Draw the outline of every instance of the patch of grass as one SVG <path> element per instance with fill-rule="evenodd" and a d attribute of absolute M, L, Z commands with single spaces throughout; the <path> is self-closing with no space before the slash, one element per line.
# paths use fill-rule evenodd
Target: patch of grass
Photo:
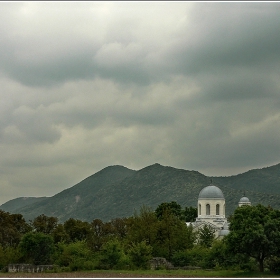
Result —
<path fill-rule="evenodd" d="M 0 273 L 0 278 L 5 278 L 9 277 L 16 278 L 45 278 L 43 277 L 52 278 L 141 278 L 139 277 L 148 278 L 279 278 L 279 275 L 274 274 L 267 272 L 263 273 L 226 270 L 94 270 L 90 271 L 63 272 L 33 273 Z"/>

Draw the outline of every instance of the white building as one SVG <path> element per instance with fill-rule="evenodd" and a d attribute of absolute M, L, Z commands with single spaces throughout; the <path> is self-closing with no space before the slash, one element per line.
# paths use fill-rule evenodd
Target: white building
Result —
<path fill-rule="evenodd" d="M 227 220 L 225 214 L 226 205 L 224 196 L 220 188 L 213 185 L 211 185 L 202 189 L 199 194 L 198 199 L 198 206 L 197 204 L 198 215 L 194 224 L 193 222 L 193 228 L 198 229 L 206 224 L 215 230 L 215 234 L 217 238 L 222 234 L 225 235 L 228 233 L 228 226 Z M 227 231 L 224 231 L 225 228 Z"/>
<path fill-rule="evenodd" d="M 213 185 L 211 185 L 202 189 L 199 194 L 197 207 L 198 211 L 198 215 L 195 222 L 191 223 L 187 223 L 187 226 L 191 224 L 194 228 L 194 230 L 197 230 L 205 225 L 207 225 L 214 229 L 216 238 L 222 238 L 229 233 L 229 226 L 228 222 L 226 218 L 226 204 L 225 199 L 223 193 L 220 188 Z M 243 196 L 240 200 L 238 206 L 246 205 L 251 205 L 251 203 L 247 197 Z"/>

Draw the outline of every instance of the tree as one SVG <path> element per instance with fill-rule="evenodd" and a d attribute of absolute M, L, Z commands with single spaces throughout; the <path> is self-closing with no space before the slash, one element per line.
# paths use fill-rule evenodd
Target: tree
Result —
<path fill-rule="evenodd" d="M 194 222 L 196 220 L 197 214 L 197 208 L 193 207 L 189 206 L 191 207 L 185 207 L 185 210 L 183 212 L 184 218 L 185 216 L 185 221 L 188 222 Z"/>
<path fill-rule="evenodd" d="M 112 239 L 102 245 L 100 261 L 100 267 L 104 269 L 108 269 L 117 268 L 123 263 L 121 262 L 125 262 L 125 256 L 123 247 L 120 241 L 116 239 Z"/>
<path fill-rule="evenodd" d="M 37 232 L 29 232 L 22 237 L 22 239 L 19 244 L 19 248 L 23 256 L 26 261 L 31 262 L 36 265 L 40 265 L 49 264 L 51 259 L 51 256 L 54 251 L 54 242 L 52 237 L 43 233 Z"/>
<path fill-rule="evenodd" d="M 159 222 L 153 210 L 150 208 L 146 206 L 142 206 L 140 209 L 140 213 L 135 212 L 133 217 L 130 220 L 130 224 L 129 229 L 127 235 L 127 239 L 132 243 L 137 243 L 143 241 L 144 241 L 149 245 L 154 245 L 156 238 Z"/>
<path fill-rule="evenodd" d="M 56 228 L 58 224 L 58 218 L 54 217 L 49 217 L 43 214 L 35 218 L 34 219 L 31 223 L 32 226 L 36 232 L 41 232 L 47 234 L 51 234 Z"/>
<path fill-rule="evenodd" d="M 148 268 L 148 261 L 151 259 L 152 255 L 152 246 L 148 245 L 147 245 L 145 241 L 143 241 L 139 243 L 133 243 L 130 247 L 128 251 L 128 256 L 129 256 L 132 263 L 135 267 L 139 269 L 139 268 L 146 269 Z"/>
<path fill-rule="evenodd" d="M 71 218 L 64 222 L 64 226 L 65 232 L 69 235 L 70 241 L 74 242 L 77 241 L 86 240 L 90 232 L 90 224 L 87 222 L 82 221 L 77 219 Z"/>
<path fill-rule="evenodd" d="M 197 236 L 198 238 L 198 244 L 202 246 L 207 248 L 211 247 L 212 244 L 214 240 L 215 236 L 215 230 L 210 226 L 206 224 L 199 228 Z"/>
<path fill-rule="evenodd" d="M 156 245 L 156 252 L 158 256 L 161 256 L 171 260 L 172 255 L 177 251 L 192 248 L 194 243 L 195 237 L 192 226 L 188 227 L 187 228 L 186 224 L 175 215 L 167 209 L 163 213 L 161 220 L 160 219 L 157 232 Z"/>
<path fill-rule="evenodd" d="M 279 255 L 280 251 L 280 210 L 273 210 L 270 206 L 266 207 L 260 204 L 256 206 L 243 206 L 236 209 L 231 219 L 230 226 L 229 225 L 230 233 L 225 238 L 225 240 L 229 249 L 236 253 L 240 253 L 253 258 L 258 262 L 260 271 L 264 272 L 264 260 L 270 257 Z"/>
<path fill-rule="evenodd" d="M 183 214 L 183 212 L 181 206 L 177 202 L 173 201 L 171 202 L 166 202 L 162 203 L 156 208 L 155 212 L 158 219 L 162 219 L 164 212 L 168 211 L 177 217 L 182 220 L 184 219 Z"/>
<path fill-rule="evenodd" d="M 7 212 L 0 210 L 0 243 L 4 248 L 7 247 L 12 246 L 14 247 L 18 245 L 23 234 L 28 233 L 31 229 L 31 228 L 25 221 L 22 215 L 20 214 L 11 214 Z"/>

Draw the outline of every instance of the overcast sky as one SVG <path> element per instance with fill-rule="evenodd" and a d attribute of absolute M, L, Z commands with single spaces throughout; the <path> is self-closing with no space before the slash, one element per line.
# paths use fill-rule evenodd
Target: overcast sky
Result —
<path fill-rule="evenodd" d="M 252 169 L 270 166 L 280 162 L 280 2 L 79 2 L 48 2 L 0 2 L 0 142 L 0 185 L 1 189 L 0 204 L 17 197 L 26 196 L 51 196 L 78 183 L 85 178 L 110 165 L 121 165 L 137 170 L 155 163 L 190 170 L 196 170 L 206 175 L 235 175 Z"/>

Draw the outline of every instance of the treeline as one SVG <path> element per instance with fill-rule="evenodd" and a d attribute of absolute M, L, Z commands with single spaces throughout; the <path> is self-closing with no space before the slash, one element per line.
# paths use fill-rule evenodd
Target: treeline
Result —
<path fill-rule="evenodd" d="M 149 269 L 149 260 L 155 257 L 164 257 L 176 267 L 197 266 L 207 269 L 232 269 L 261 270 L 268 269 L 277 273 L 280 266 L 280 211 L 260 205 L 256 206 L 246 206 L 238 208 L 230 218 L 230 234 L 221 240 L 216 240 L 213 230 L 206 225 L 196 232 L 192 226 L 186 226 L 186 222 L 194 221 L 197 214 L 196 208 L 190 207 L 183 208 L 175 202 L 160 204 L 155 211 L 148 207 L 144 206 L 131 217 L 114 219 L 108 222 L 96 218 L 91 223 L 71 218 L 63 223 L 58 223 L 58 218 L 41 215 L 26 223 L 22 215 L 0 211 L 0 270 L 5 271 L 9 263 L 52 264 L 57 265 L 61 271 L 68 271 L 102 269 Z"/>

